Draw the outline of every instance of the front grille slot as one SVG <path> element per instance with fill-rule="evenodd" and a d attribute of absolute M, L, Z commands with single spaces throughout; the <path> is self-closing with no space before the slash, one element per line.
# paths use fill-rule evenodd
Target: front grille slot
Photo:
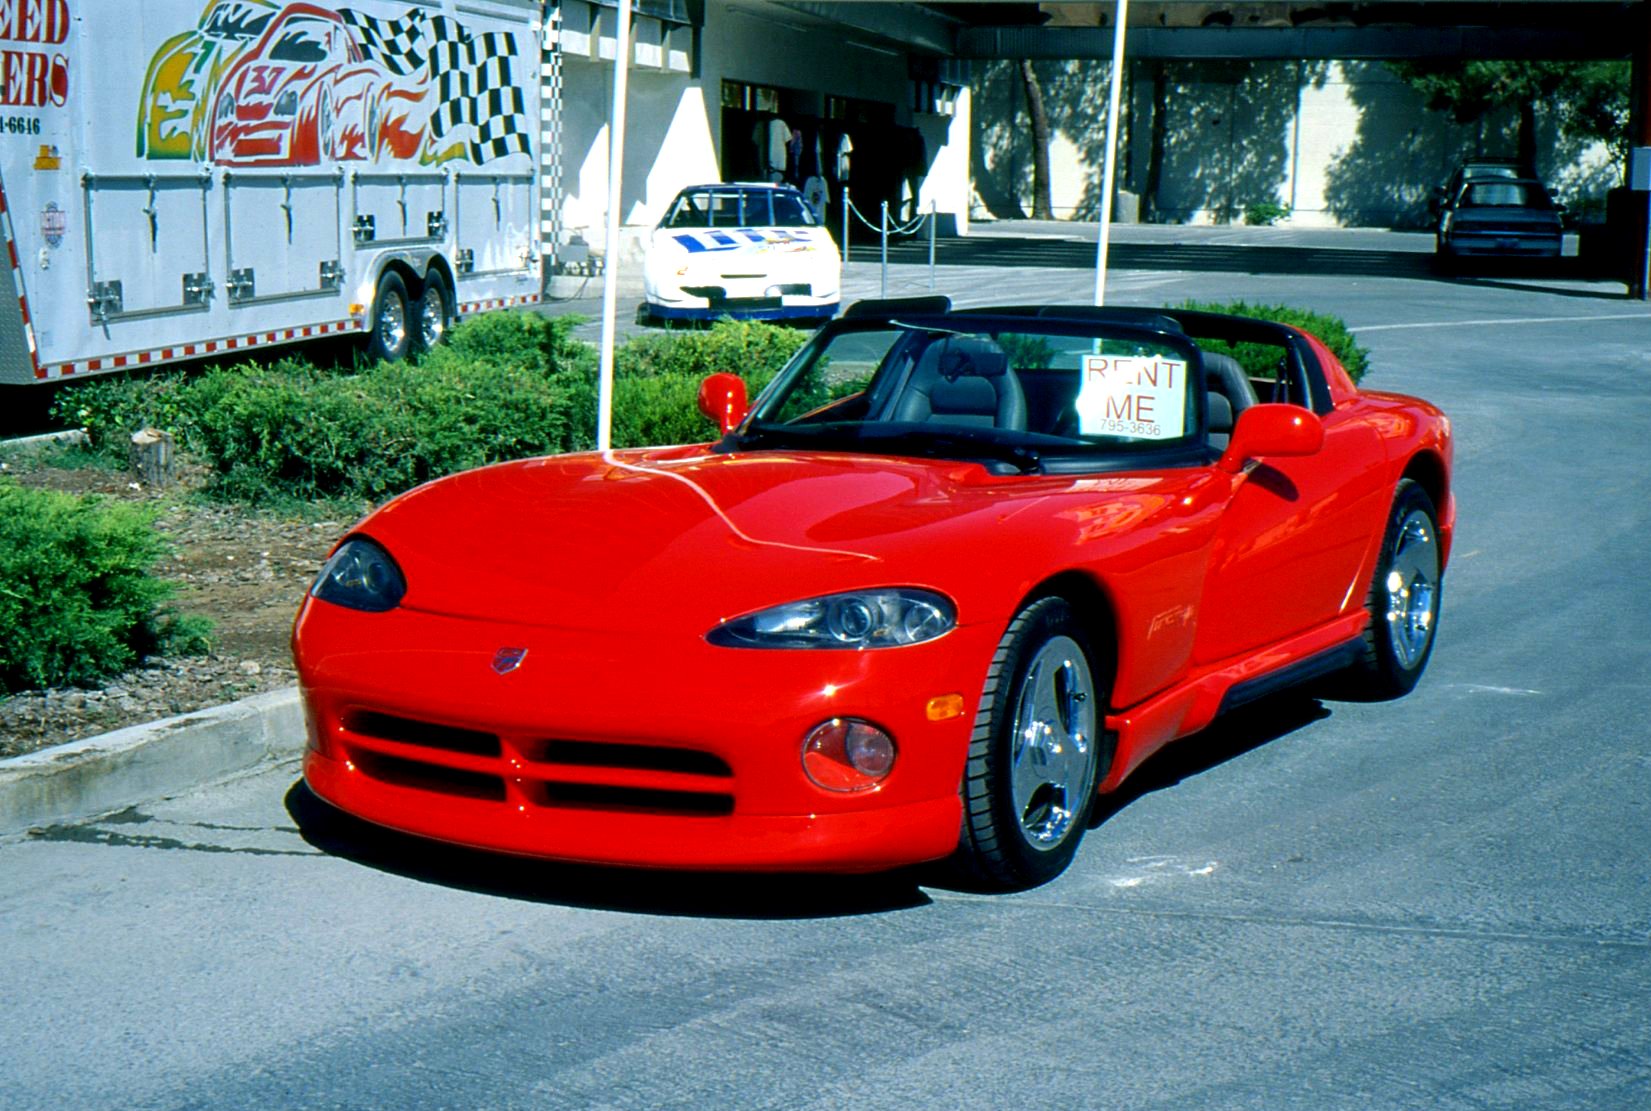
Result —
<path fill-rule="evenodd" d="M 357 711 L 346 716 L 345 727 L 360 736 L 427 748 L 483 757 L 498 757 L 502 754 L 499 736 L 485 732 L 439 725 L 372 711 Z"/>
<path fill-rule="evenodd" d="M 397 786 L 443 794 L 497 802 L 505 801 L 506 794 L 504 780 L 498 776 L 458 769 L 358 749 L 352 752 L 352 760 L 362 772 L 372 778 Z"/>
<path fill-rule="evenodd" d="M 529 759 L 538 762 L 578 767 L 641 770 L 726 778 L 733 776 L 728 763 L 713 754 L 690 749 L 634 744 L 615 744 L 566 740 L 551 740 L 544 743 L 539 754 L 529 754 Z"/>
<path fill-rule="evenodd" d="M 564 808 L 677 814 L 687 816 L 725 816 L 733 813 L 734 801 L 732 795 L 585 784 L 547 782 L 539 785 L 541 806 Z"/>

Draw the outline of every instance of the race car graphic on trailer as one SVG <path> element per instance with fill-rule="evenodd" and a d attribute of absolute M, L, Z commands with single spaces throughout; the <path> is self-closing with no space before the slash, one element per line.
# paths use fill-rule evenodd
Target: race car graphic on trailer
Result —
<path fill-rule="evenodd" d="M 537 63 L 544 17 L 543 0 L 144 0 L 33 0 L 27 5 L 0 3 L 0 11 L 32 12 L 0 27 L 7 49 L 12 141 L 0 145 L 0 223 L 9 241 L 14 296 L 0 298 L 0 385 L 30 384 L 335 336 L 342 342 L 365 338 L 371 358 L 394 358 L 439 339 L 453 319 L 488 309 L 537 303 L 541 297 Z"/>

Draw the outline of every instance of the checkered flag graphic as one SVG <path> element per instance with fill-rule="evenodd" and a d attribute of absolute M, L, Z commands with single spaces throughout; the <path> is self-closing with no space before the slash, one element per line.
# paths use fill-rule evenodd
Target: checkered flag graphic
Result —
<path fill-rule="evenodd" d="M 462 156 L 480 165 L 516 153 L 531 154 L 525 97 L 515 78 L 515 62 L 512 36 L 501 32 L 473 33 L 457 20 L 412 9 L 399 19 L 380 19 L 349 9 L 340 9 L 340 16 L 351 29 L 365 58 L 374 61 L 396 76 L 424 75 L 436 88 L 438 103 L 430 119 L 430 145 L 436 162 Z"/>

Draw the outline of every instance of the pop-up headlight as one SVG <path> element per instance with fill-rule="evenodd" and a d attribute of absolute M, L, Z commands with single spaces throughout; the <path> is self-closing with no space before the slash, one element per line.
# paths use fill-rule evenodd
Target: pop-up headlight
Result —
<path fill-rule="evenodd" d="M 380 545 L 363 537 L 351 537 L 339 546 L 323 567 L 310 592 L 314 597 L 349 608 L 371 612 L 394 610 L 406 592 L 406 580 L 392 558 Z"/>

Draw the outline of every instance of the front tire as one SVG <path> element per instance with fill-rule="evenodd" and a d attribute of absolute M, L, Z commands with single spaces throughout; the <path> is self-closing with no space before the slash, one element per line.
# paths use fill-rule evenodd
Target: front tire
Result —
<path fill-rule="evenodd" d="M 1414 689 L 1428 663 L 1435 639 L 1442 600 L 1442 568 L 1435 507 L 1427 491 L 1411 479 L 1400 480 L 1365 605 L 1371 617 L 1364 634 L 1361 656 L 1346 675 L 1347 696 L 1356 700 L 1377 701 L 1399 697 Z"/>
<path fill-rule="evenodd" d="M 396 273 L 385 273 L 380 279 L 373 307 L 372 326 L 367 345 L 368 358 L 379 361 L 398 361 L 406 357 L 412 347 L 412 333 L 409 327 L 409 299 L 405 284 Z"/>
<path fill-rule="evenodd" d="M 986 680 L 971 742 L 962 790 L 964 816 L 956 862 L 969 879 L 988 887 L 1007 890 L 1038 886 L 1058 876 L 1071 862 L 1090 818 L 1100 774 L 1101 724 L 1108 693 L 1088 633 L 1065 598 L 1049 597 L 1032 602 L 1015 617 L 1001 639 Z"/>

